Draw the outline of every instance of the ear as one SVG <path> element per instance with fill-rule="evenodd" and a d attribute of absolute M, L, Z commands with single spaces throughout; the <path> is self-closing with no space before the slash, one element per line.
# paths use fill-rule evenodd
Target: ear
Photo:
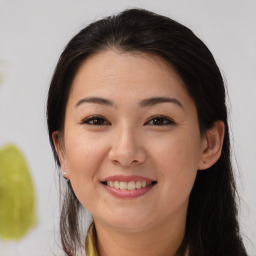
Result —
<path fill-rule="evenodd" d="M 198 170 L 204 170 L 210 167 L 215 164 L 218 160 L 221 154 L 225 131 L 225 124 L 221 121 L 216 121 L 213 126 L 208 130 L 202 139 L 202 149 L 201 154 L 198 165 Z"/>
<path fill-rule="evenodd" d="M 65 178 L 69 178 L 67 174 L 68 172 L 67 164 L 65 154 L 64 145 L 60 134 L 59 131 L 55 131 L 54 133 L 53 131 L 52 137 L 54 144 L 55 149 L 57 153 L 61 167 L 63 174 L 64 177 L 65 175 Z"/>

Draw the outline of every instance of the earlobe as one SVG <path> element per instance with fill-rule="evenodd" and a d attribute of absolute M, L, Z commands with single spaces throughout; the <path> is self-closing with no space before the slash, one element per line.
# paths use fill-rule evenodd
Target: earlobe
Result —
<path fill-rule="evenodd" d="M 199 161 L 198 166 L 198 170 L 203 170 L 207 169 L 213 165 L 217 162 L 221 154 L 225 131 L 225 124 L 221 121 L 216 121 L 213 126 L 213 127 L 208 130 L 205 135 L 203 139 L 202 146 L 202 152 Z"/>

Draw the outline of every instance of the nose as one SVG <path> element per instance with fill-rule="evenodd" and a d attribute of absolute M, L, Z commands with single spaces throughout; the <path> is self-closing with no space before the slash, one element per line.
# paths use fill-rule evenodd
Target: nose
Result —
<path fill-rule="evenodd" d="M 141 139 L 132 128 L 125 127 L 125 128 L 119 130 L 114 132 L 113 137 L 111 137 L 111 147 L 108 154 L 108 158 L 115 164 L 117 164 L 123 167 L 131 167 L 140 164 L 144 162 L 146 158 L 146 153 L 144 149 L 143 148 Z"/>

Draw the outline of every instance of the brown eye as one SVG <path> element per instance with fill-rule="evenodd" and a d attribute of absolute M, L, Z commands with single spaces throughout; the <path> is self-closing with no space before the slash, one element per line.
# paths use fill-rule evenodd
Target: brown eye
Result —
<path fill-rule="evenodd" d="M 175 124 L 174 121 L 169 118 L 168 118 L 164 116 L 154 116 L 154 117 L 150 119 L 150 120 L 145 123 L 145 125 L 151 125 L 160 126 L 167 125 L 171 125 Z"/>
<path fill-rule="evenodd" d="M 103 125 L 110 125 L 110 124 L 105 118 L 98 116 L 93 116 L 91 117 L 90 117 L 82 121 L 82 124 L 94 125 L 98 126 Z"/>

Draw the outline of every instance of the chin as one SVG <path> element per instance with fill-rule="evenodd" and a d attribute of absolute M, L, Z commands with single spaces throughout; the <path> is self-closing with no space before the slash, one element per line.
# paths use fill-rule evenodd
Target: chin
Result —
<path fill-rule="evenodd" d="M 100 218 L 95 219 L 100 225 L 100 222 L 105 224 L 113 229 L 121 230 L 129 232 L 136 232 L 144 230 L 149 228 L 153 222 L 152 216 L 146 216 L 142 214 L 137 213 L 135 214 L 120 212 L 119 214 L 112 214 L 108 216 L 106 215 L 105 214 L 104 219 L 98 219 Z"/>

